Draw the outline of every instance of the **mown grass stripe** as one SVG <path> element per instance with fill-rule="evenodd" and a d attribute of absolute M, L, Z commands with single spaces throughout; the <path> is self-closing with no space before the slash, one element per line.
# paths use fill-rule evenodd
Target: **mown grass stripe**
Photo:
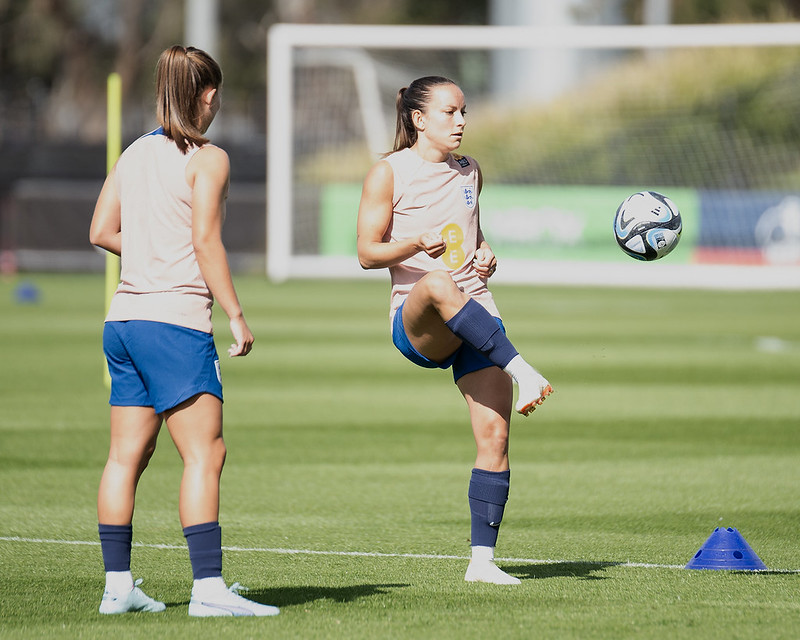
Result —
<path fill-rule="evenodd" d="M 334 556 L 445 560 L 469 560 L 469 556 L 440 554 L 392 553 L 382 552 L 322 550 L 257 547 L 223 546 L 224 551 L 239 552 L 270 553 L 288 555 L 311 555 Z M 502 562 L 515 562 L 538 565 L 557 564 L 567 564 L 581 565 L 590 564 L 610 567 L 656 569 L 683 569 L 685 565 L 679 565 L 615 561 L 566 560 L 510 557 L 499 557 L 495 560 Z M 82 546 L 99 546 L 99 541 L 66 540 L 12 536 L 0 536 L 0 542 L 16 542 L 36 544 L 58 544 Z M 133 543 L 133 547 L 169 550 L 184 550 L 186 545 L 156 543 Z M 800 573 L 800 569 L 770 569 L 771 573 Z"/>

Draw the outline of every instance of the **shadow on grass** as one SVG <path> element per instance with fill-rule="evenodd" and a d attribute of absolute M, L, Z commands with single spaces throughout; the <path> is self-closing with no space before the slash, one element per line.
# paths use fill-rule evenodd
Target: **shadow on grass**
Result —
<path fill-rule="evenodd" d="M 241 596 L 258 603 L 281 607 L 306 604 L 314 601 L 327 599 L 340 603 L 351 602 L 359 598 L 389 593 L 390 589 L 404 588 L 410 586 L 409 584 L 366 584 L 343 587 L 323 587 L 311 586 L 279 587 L 264 589 L 253 589 L 239 592 Z M 167 608 L 185 606 L 189 605 L 188 601 L 166 603 Z"/>
<path fill-rule="evenodd" d="M 361 598 L 389 593 L 393 589 L 404 588 L 411 585 L 405 584 L 364 584 L 341 587 L 330 587 L 308 586 L 282 587 L 252 590 L 242 593 L 243 596 L 260 603 L 278 606 L 288 606 L 306 604 L 314 601 L 327 599 L 339 603 L 346 603 Z"/>
<path fill-rule="evenodd" d="M 776 575 L 785 576 L 796 576 L 800 579 L 800 570 L 768 570 L 757 570 L 753 571 L 743 570 L 735 570 L 728 572 L 734 575 L 750 575 L 761 576 L 768 575 L 772 576 Z"/>
<path fill-rule="evenodd" d="M 573 577 L 588 580 L 602 580 L 609 579 L 605 576 L 595 574 L 617 564 L 610 562 L 593 562 L 589 561 L 583 562 L 577 561 L 575 562 L 563 562 L 532 564 L 510 565 L 502 564 L 501 568 L 508 573 L 517 577 L 522 580 L 531 579 L 540 579 L 562 577 Z"/>

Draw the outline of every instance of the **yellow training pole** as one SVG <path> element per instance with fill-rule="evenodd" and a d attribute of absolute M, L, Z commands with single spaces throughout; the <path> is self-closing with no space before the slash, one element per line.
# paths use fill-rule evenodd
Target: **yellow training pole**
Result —
<path fill-rule="evenodd" d="M 107 77 L 107 173 L 110 173 L 121 152 L 121 120 L 122 102 L 121 79 L 118 73 L 114 72 Z M 107 313 L 113 295 L 119 283 L 120 267 L 120 257 L 107 251 L 105 269 L 105 309 Z M 104 382 L 107 388 L 110 388 L 111 381 L 107 366 L 104 366 L 103 373 Z"/>

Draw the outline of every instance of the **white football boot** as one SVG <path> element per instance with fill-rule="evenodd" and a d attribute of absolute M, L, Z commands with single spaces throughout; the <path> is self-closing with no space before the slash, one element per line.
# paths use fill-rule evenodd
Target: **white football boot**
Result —
<path fill-rule="evenodd" d="M 492 561 L 478 562 L 471 560 L 465 575 L 465 582 L 479 582 L 502 585 L 513 585 L 522 584 L 519 579 L 506 573 L 502 570 Z"/>
<path fill-rule="evenodd" d="M 141 578 L 135 581 L 133 588 L 129 591 L 122 593 L 116 593 L 105 589 L 99 609 L 100 614 L 118 614 L 137 611 L 148 612 L 163 612 L 167 606 L 163 603 L 155 600 L 144 593 L 139 587 L 142 582 Z"/>
<path fill-rule="evenodd" d="M 228 589 L 222 579 L 209 578 L 204 580 L 197 580 L 193 589 L 188 612 L 190 617 L 271 616 L 278 615 L 281 610 L 277 607 L 257 603 L 238 595 L 238 591 L 248 591 L 236 582 Z M 198 582 L 203 583 L 198 586 Z"/>
<path fill-rule="evenodd" d="M 522 584 L 519 579 L 506 573 L 497 566 L 494 561 L 494 548 L 486 546 L 472 546 L 472 558 L 465 575 L 465 582 L 479 582 L 503 585 L 513 585 Z"/>
<path fill-rule="evenodd" d="M 526 416 L 533 412 L 535 408 L 543 403 L 546 397 L 552 393 L 553 389 L 549 382 L 537 371 L 526 362 L 518 354 L 504 369 L 514 380 L 518 387 L 518 398 L 514 409 L 519 413 Z"/>

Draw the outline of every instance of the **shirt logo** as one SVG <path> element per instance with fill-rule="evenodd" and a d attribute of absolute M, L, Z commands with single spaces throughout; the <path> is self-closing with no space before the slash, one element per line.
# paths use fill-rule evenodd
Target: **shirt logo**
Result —
<path fill-rule="evenodd" d="M 449 269 L 454 270 L 462 266 L 466 260 L 466 253 L 463 246 L 465 239 L 465 235 L 460 226 L 454 223 L 450 223 L 443 228 L 440 233 L 443 239 L 447 245 L 447 249 L 441 258 L 445 264 Z"/>
<path fill-rule="evenodd" d="M 473 185 L 465 185 L 461 187 L 464 199 L 466 206 L 470 209 L 474 208 L 476 203 L 475 196 L 475 189 Z"/>
<path fill-rule="evenodd" d="M 455 160 L 456 160 L 461 167 L 465 168 L 469 166 L 470 165 L 469 161 L 466 157 L 458 155 L 454 155 Z"/>

